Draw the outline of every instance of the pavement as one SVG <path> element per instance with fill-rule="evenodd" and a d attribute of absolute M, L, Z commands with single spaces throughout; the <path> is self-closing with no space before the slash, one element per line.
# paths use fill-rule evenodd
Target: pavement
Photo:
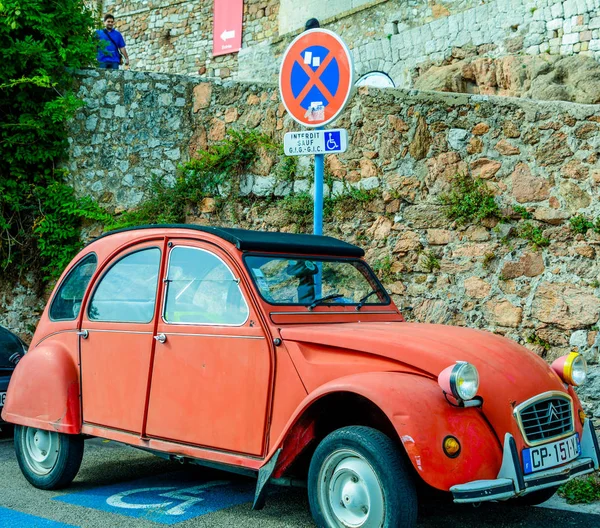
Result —
<path fill-rule="evenodd" d="M 0 528 L 38 527 L 59 528 L 71 526 L 86 528 L 125 527 L 155 527 L 167 524 L 179 527 L 292 528 L 314 527 L 308 505 L 305 489 L 272 488 L 264 509 L 258 512 L 251 509 L 254 485 L 253 479 L 193 466 L 183 466 L 117 443 L 98 439 L 87 440 L 82 467 L 74 482 L 66 489 L 58 491 L 45 491 L 32 488 L 22 476 L 14 455 L 12 437 L 0 438 Z M 516 507 L 509 502 L 483 504 L 477 508 L 467 505 L 456 505 L 449 502 L 433 502 L 420 505 L 418 528 L 447 528 L 449 524 L 454 527 L 503 528 L 600 527 L 600 504 L 568 506 L 563 499 L 555 497 L 540 507 Z"/>

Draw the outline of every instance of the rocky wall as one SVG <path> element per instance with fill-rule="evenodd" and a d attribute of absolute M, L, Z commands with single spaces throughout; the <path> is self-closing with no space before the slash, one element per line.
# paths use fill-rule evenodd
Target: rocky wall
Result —
<path fill-rule="evenodd" d="M 326 157 L 329 178 L 325 196 L 349 197 L 348 185 L 369 193 L 368 202 L 354 201 L 326 216 L 325 233 L 362 246 L 408 319 L 481 328 L 509 336 L 549 361 L 576 348 L 589 360 L 591 383 L 581 392 L 593 412 L 600 417 L 599 324 L 600 318 L 600 234 L 591 229 L 581 235 L 574 232 L 569 221 L 578 214 L 595 221 L 600 218 L 600 111 L 599 106 L 458 94 L 360 88 L 336 125 L 349 130 L 350 145 L 347 153 Z M 139 204 L 153 175 L 175 178 L 178 164 L 206 146 L 224 138 L 228 128 L 258 130 L 281 142 L 283 133 L 298 128 L 285 113 L 275 86 L 244 83 L 199 83 L 197 78 L 135 72 L 80 72 L 79 92 L 87 104 L 71 123 L 69 176 L 79 194 L 91 194 L 110 210 L 119 211 Z M 216 211 L 210 199 L 191 207 L 188 221 L 271 230 L 296 231 L 297 218 L 282 206 L 281 197 L 311 189 L 310 159 L 302 158 L 294 181 L 283 184 L 274 175 L 277 155 L 264 151 L 252 170 L 242 178 L 240 193 L 253 199 L 230 203 L 227 214 Z M 460 224 L 449 219 L 442 198 L 454 188 L 457 173 L 482 178 L 500 206 L 502 218 Z M 25 332 L 33 313 L 27 306 L 13 302 L 13 316 L 3 310 L 0 323 L 8 322 Z M 6 296 L 0 299 L 6 309 L 12 299 Z"/>
<path fill-rule="evenodd" d="M 285 1 L 280 12 L 280 0 L 249 0 L 244 3 L 243 46 L 240 53 L 212 58 L 212 20 L 213 0 L 194 1 L 190 0 L 104 0 L 103 9 L 115 13 L 118 28 L 125 34 L 133 69 L 263 82 L 276 80 L 281 54 L 309 16 L 320 18 L 323 26 L 340 34 L 352 50 L 358 76 L 377 70 L 388 74 L 398 87 L 411 87 L 422 72 L 432 66 L 439 66 L 471 54 L 492 59 L 512 55 L 564 57 L 573 55 L 600 60 L 600 0 L 497 0 L 483 3 L 472 0 L 448 0 L 441 2 L 377 0 L 329 3 L 326 10 L 319 10 L 317 1 L 298 5 Z M 520 95 L 517 86 L 510 95 Z"/>

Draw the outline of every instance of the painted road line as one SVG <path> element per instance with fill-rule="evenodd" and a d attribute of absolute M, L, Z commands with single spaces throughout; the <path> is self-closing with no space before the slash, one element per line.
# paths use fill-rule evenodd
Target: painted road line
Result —
<path fill-rule="evenodd" d="M 17 511 L 2 507 L 0 507 L 0 527 L 5 528 L 29 528 L 33 527 L 48 528 L 61 528 L 72 527 L 75 525 L 66 524 L 58 522 Z"/>
<path fill-rule="evenodd" d="M 254 483 L 246 480 L 227 480 L 201 481 L 197 473 L 177 472 L 159 476 L 106 486 L 53 498 L 66 503 L 171 525 L 234 506 L 251 502 L 254 496 Z"/>

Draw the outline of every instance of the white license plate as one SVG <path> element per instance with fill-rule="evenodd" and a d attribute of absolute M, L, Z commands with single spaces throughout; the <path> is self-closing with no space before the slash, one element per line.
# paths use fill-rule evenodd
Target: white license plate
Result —
<path fill-rule="evenodd" d="M 5 403 L 6 396 L 6 392 L 0 392 L 0 407 L 3 407 Z"/>
<path fill-rule="evenodd" d="M 578 457 L 581 452 L 580 442 L 577 433 L 565 439 L 531 448 L 524 449 L 522 453 L 523 459 L 524 473 L 527 474 L 556 466 L 572 460 Z"/>

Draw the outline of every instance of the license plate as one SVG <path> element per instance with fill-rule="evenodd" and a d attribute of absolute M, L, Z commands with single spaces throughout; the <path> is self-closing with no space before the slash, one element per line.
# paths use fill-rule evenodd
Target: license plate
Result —
<path fill-rule="evenodd" d="M 0 392 L 0 407 L 3 407 L 5 403 L 6 393 L 7 392 Z"/>
<path fill-rule="evenodd" d="M 524 469 L 524 473 L 526 474 L 554 467 L 572 460 L 578 457 L 581 452 L 580 442 L 577 433 L 565 439 L 531 448 L 524 449 L 522 453 Z"/>

